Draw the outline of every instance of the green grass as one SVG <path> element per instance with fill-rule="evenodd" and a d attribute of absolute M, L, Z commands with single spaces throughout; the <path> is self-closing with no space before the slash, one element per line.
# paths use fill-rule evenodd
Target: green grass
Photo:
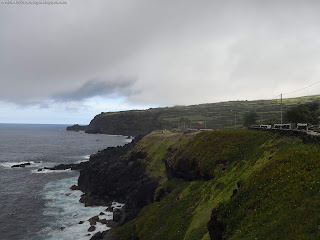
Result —
<path fill-rule="evenodd" d="M 308 239 L 320 239 L 320 177 L 320 165 L 319 161 L 320 149 L 318 145 L 308 145 L 289 142 L 278 150 L 274 155 L 273 160 L 248 178 L 244 187 L 238 196 L 223 204 L 221 204 L 222 216 L 228 227 L 227 233 L 230 239 L 267 239 Z"/>
<path fill-rule="evenodd" d="M 150 156 L 156 156 L 158 162 L 162 158 L 172 155 L 172 149 L 176 149 L 174 153 L 174 166 L 178 169 L 182 166 L 192 168 L 201 175 L 208 175 L 215 178 L 208 180 L 187 181 L 180 179 L 174 179 L 169 181 L 164 177 L 158 189 L 165 193 L 161 200 L 153 203 L 144 208 L 136 219 L 117 229 L 117 234 L 121 240 L 130 239 L 133 230 L 141 240 L 210 240 L 207 225 L 213 208 L 218 207 L 222 221 L 226 226 L 226 239 L 320 239 L 320 146 L 312 144 L 303 144 L 301 140 L 264 132 L 244 130 L 224 130 L 222 131 L 206 132 L 194 135 L 170 135 L 166 137 L 159 134 L 150 135 L 140 143 L 145 151 L 150 151 Z M 244 183 L 235 196 L 231 198 L 232 193 L 241 179 Z M 170 154 L 160 147 L 164 144 L 171 147 Z M 147 164 L 154 164 L 151 159 Z M 156 149 L 160 149 L 158 157 Z"/>
<path fill-rule="evenodd" d="M 201 115 L 185 115 L 185 116 L 167 117 L 163 117 L 163 120 L 166 121 L 174 122 L 176 121 L 180 121 L 180 118 L 182 117 L 186 118 L 191 121 L 199 121 L 210 120 L 214 117 L 209 116 L 211 117 L 209 117 Z"/>
<path fill-rule="evenodd" d="M 146 172 L 150 177 L 157 178 L 165 178 L 165 165 L 163 161 L 169 147 L 179 148 L 184 142 L 195 135 L 194 133 L 189 134 L 177 133 L 173 133 L 169 131 L 161 132 L 163 131 L 156 131 L 146 136 L 141 140 L 139 142 L 132 151 L 139 152 L 143 152 L 147 154 L 146 158 L 140 160 L 146 164 Z M 181 141 L 179 140 L 184 139 Z"/>
<path fill-rule="evenodd" d="M 207 128 L 219 129 L 234 125 L 235 115 L 236 112 L 237 125 L 243 126 L 244 113 L 251 111 L 257 112 L 259 123 L 272 122 L 280 122 L 280 113 L 281 109 L 280 104 L 280 99 L 276 99 L 274 100 L 239 101 L 221 102 L 187 106 L 179 106 L 163 108 L 154 108 L 146 110 L 104 113 L 98 115 L 100 119 L 117 119 L 110 122 L 106 121 L 106 126 L 117 124 L 121 124 L 121 128 L 125 128 L 129 127 L 134 129 L 139 128 L 145 128 L 146 126 L 152 130 L 161 129 L 172 129 L 177 128 L 181 118 L 183 117 L 191 120 L 193 128 L 204 128 L 204 124 L 197 124 L 198 121 L 206 121 Z M 320 95 L 295 98 L 283 99 L 283 110 L 284 112 L 296 105 L 315 101 L 320 103 Z M 125 119 L 129 120 L 123 123 L 119 120 Z M 120 118 L 116 118 L 118 114 Z"/>

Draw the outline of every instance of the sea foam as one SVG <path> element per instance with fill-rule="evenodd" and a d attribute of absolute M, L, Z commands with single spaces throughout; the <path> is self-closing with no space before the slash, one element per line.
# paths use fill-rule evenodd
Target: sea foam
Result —
<path fill-rule="evenodd" d="M 99 219 L 113 220 L 113 213 L 106 211 L 106 207 L 86 207 L 81 203 L 79 201 L 82 192 L 77 190 L 74 191 L 70 190 L 70 186 L 77 184 L 77 176 L 48 183 L 45 187 L 42 195 L 46 202 L 46 207 L 43 213 L 43 215 L 51 219 L 47 227 L 41 230 L 34 239 L 35 240 L 41 239 L 52 240 L 60 239 L 69 240 L 73 239 L 86 240 L 91 238 L 95 233 L 105 231 L 110 228 L 98 221 L 95 226 L 95 230 L 92 232 L 87 232 L 90 227 L 89 219 L 94 216 L 99 216 Z M 111 205 L 114 207 L 121 207 L 124 205 L 116 202 Z M 99 215 L 102 211 L 103 215 Z"/>
<path fill-rule="evenodd" d="M 54 166 L 54 163 L 39 161 L 23 161 L 17 162 L 17 161 L 15 162 L 0 162 L 0 167 L 4 168 L 17 169 L 21 169 L 21 167 L 12 168 L 13 165 L 16 165 L 30 163 L 30 165 L 26 165 L 25 168 L 34 168 L 45 167 L 43 166 L 49 167 Z"/>
<path fill-rule="evenodd" d="M 43 169 L 40 171 L 39 172 L 36 168 L 35 170 L 31 170 L 32 173 L 40 174 L 53 173 L 60 173 L 71 172 L 74 170 L 69 169 L 61 170 L 57 170 Z"/>

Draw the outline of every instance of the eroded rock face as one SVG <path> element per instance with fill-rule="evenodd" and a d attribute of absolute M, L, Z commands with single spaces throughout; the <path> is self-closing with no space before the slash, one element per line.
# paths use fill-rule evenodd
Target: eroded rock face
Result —
<path fill-rule="evenodd" d="M 191 159 L 190 160 L 188 155 L 179 150 L 168 149 L 168 152 L 166 156 L 164 161 L 166 169 L 166 174 L 169 180 L 170 179 L 177 178 L 181 178 L 185 179 L 189 181 L 198 180 L 209 180 L 214 178 L 215 174 L 209 175 L 203 171 L 202 173 L 197 165 L 197 161 Z"/>
<path fill-rule="evenodd" d="M 141 152 L 133 153 L 128 157 L 125 156 L 141 138 L 137 138 L 132 142 L 122 147 L 108 148 L 91 156 L 90 161 L 86 163 L 84 167 L 80 171 L 78 182 L 79 189 L 85 193 L 81 200 L 87 205 L 106 205 L 111 202 L 114 201 L 125 203 L 126 207 L 125 214 L 125 222 L 135 217 L 140 210 L 140 209 L 153 201 L 154 193 L 158 184 L 156 180 L 147 176 L 145 172 L 145 165 L 138 160 L 146 156 Z"/>

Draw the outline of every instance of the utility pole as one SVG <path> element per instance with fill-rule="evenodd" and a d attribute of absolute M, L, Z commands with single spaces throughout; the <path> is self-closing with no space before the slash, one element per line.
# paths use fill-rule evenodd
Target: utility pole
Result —
<path fill-rule="evenodd" d="M 283 122 L 282 109 L 283 109 L 282 102 L 282 93 L 280 94 L 281 100 L 281 129 L 282 127 Z"/>
<path fill-rule="evenodd" d="M 205 130 L 206 128 L 206 120 L 204 121 L 205 123 Z"/>
<path fill-rule="evenodd" d="M 234 124 L 236 127 L 236 112 L 235 110 L 234 112 L 235 112 L 235 117 Z M 233 110 L 230 111 L 233 112 L 233 111 Z M 232 121 L 231 122 L 232 124 Z"/>

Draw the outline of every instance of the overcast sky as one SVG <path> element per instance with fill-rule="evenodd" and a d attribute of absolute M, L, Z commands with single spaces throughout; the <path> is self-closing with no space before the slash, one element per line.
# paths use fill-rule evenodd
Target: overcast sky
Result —
<path fill-rule="evenodd" d="M 94 116 L 102 111 L 112 111 L 163 106 L 183 105 L 235 100 L 270 99 L 281 93 L 290 92 L 320 81 L 320 1 L 292 0 L 245 1 L 186 0 L 97 0 L 93 1 L 67 0 L 67 4 L 47 5 L 0 4 L 0 122 L 53 123 L 76 123 L 87 124 Z M 320 84 L 299 92 L 285 97 L 319 94 Z"/>

